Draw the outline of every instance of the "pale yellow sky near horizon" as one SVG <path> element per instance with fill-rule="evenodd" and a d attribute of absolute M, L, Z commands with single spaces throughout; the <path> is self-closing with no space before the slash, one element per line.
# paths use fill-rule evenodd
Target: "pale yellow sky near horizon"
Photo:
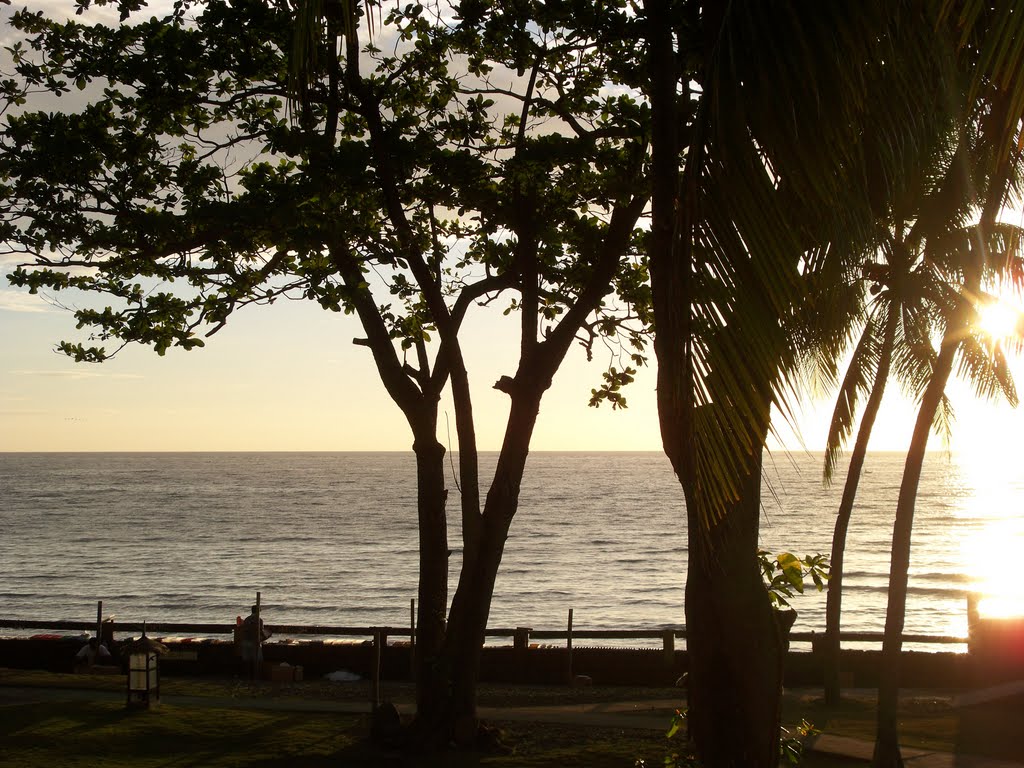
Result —
<path fill-rule="evenodd" d="M 53 350 L 58 341 L 75 335 L 72 315 L 3 285 L 0 289 L 0 451 L 328 451 L 411 450 L 411 436 L 401 414 L 385 393 L 367 350 L 350 342 L 361 333 L 353 317 L 330 313 L 306 302 L 283 302 L 238 313 L 203 349 L 187 352 L 171 350 L 162 358 L 147 348 L 129 347 L 103 365 L 76 364 Z M 627 393 L 629 409 L 588 408 L 589 390 L 597 384 L 607 358 L 587 363 L 581 349 L 575 348 L 543 401 L 532 448 L 536 450 L 660 450 L 653 368 L 643 369 Z M 515 374 L 515 319 L 492 309 L 478 309 L 467 325 L 467 351 L 480 450 L 500 449 L 508 398 L 491 387 L 498 377 Z M 991 450 L 1005 441 L 1009 451 L 1024 427 L 1024 412 L 999 403 L 979 403 L 960 382 L 949 387 L 958 418 L 951 447 L 955 451 Z M 872 450 L 905 450 L 913 424 L 914 408 L 893 387 L 872 439 Z M 796 452 L 822 449 L 832 405 L 827 399 L 804 403 L 798 424 L 803 444 L 783 425 L 784 444 L 771 446 Z M 454 413 L 443 403 L 438 436 L 455 450 Z M 445 412 L 450 420 L 450 441 L 446 433 Z M 943 447 L 934 436 L 929 448 Z"/>

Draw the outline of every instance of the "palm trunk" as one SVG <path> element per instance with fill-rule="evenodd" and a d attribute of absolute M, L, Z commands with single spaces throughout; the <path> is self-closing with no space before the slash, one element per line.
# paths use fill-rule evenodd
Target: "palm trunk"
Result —
<path fill-rule="evenodd" d="M 871 434 L 884 394 L 890 370 L 898 312 L 891 311 L 885 327 L 885 335 L 874 382 L 864 412 L 851 458 L 840 506 L 835 525 L 830 558 L 830 573 L 827 593 L 824 668 L 824 693 L 826 703 L 832 705 L 840 703 L 841 694 L 840 637 L 845 548 L 848 529 Z"/>
<path fill-rule="evenodd" d="M 686 587 L 686 612 L 688 665 L 689 733 L 700 762 L 709 768 L 774 768 L 778 765 L 783 664 L 788 628 L 781 625 L 777 611 L 773 609 L 762 580 L 756 549 L 760 509 L 760 459 L 742 485 L 742 497 L 710 531 L 702 526 L 695 512 L 688 512 L 689 562 Z M 687 492 L 687 510 L 698 507 Z"/>
<path fill-rule="evenodd" d="M 930 431 L 952 369 L 957 347 L 956 334 L 967 326 L 961 310 L 947 327 L 931 379 L 922 399 L 906 461 L 897 506 L 893 534 L 886 618 L 883 642 L 878 701 L 876 744 L 872 764 L 876 768 L 902 768 L 903 764 L 899 746 L 898 721 L 899 670 L 906 609 L 913 521 L 920 478 Z M 965 280 L 964 293 L 969 296 L 976 294 L 981 277 Z"/>
<path fill-rule="evenodd" d="M 669 2 L 646 0 L 652 88 L 652 220 L 650 250 L 652 296 L 656 328 L 655 349 L 658 362 L 658 407 L 663 445 L 683 488 L 686 501 L 689 556 L 685 602 L 688 660 L 689 733 L 699 760 L 708 768 L 776 768 L 779 756 L 780 709 L 784 634 L 762 581 L 757 551 L 760 506 L 761 452 L 746 458 L 740 496 L 723 514 L 718 524 L 708 527 L 702 517 L 696 453 L 694 379 L 691 347 L 694 262 L 693 231 L 698 200 L 697 181 L 702 160 L 709 111 L 704 98 L 694 121 L 683 173 L 679 173 L 680 154 L 676 89 L 678 80 L 672 30 L 673 14 Z M 752 398 L 762 404 L 757 429 L 763 442 L 768 430 L 769 403 L 765 392 Z M 685 9 L 695 15 L 696 3 Z"/>

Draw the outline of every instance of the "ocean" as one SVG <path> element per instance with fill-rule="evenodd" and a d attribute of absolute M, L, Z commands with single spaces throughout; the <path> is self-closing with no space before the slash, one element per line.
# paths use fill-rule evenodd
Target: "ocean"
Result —
<path fill-rule="evenodd" d="M 0 618 L 94 620 L 96 600 L 103 600 L 105 613 L 126 621 L 228 622 L 245 613 L 259 589 L 268 623 L 407 626 L 417 583 L 417 552 L 415 467 L 412 453 L 0 453 Z M 562 629 L 572 608 L 575 629 L 652 629 L 682 625 L 687 551 L 683 497 L 666 458 L 660 453 L 537 453 L 531 454 L 494 596 L 489 626 Z M 1024 540 L 1024 524 L 1019 518 L 1024 482 L 1021 471 L 995 479 L 955 454 L 931 453 L 926 461 L 917 508 L 906 632 L 966 636 L 966 593 L 977 589 L 993 598 L 1006 586 Z M 848 537 L 843 629 L 874 632 L 883 630 L 892 524 L 904 457 L 896 453 L 870 454 Z M 822 455 L 773 453 L 765 459 L 761 546 L 774 552 L 828 553 L 846 465 L 831 489 L 821 485 Z M 794 599 L 798 630 L 823 630 L 825 595 L 812 590 Z M 451 596 L 462 564 L 457 489 L 450 481 Z M 484 477 L 497 455 L 482 454 Z"/>

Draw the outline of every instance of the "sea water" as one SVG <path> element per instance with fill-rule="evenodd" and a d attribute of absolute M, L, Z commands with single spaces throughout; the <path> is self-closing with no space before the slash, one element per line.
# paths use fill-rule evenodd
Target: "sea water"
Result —
<path fill-rule="evenodd" d="M 0 618 L 90 620 L 100 599 L 106 613 L 126 621 L 229 622 L 245 612 L 259 589 L 268 623 L 406 626 L 417 583 L 415 458 L 409 453 L 0 453 Z M 685 513 L 681 490 L 663 453 L 547 453 L 531 454 L 496 586 L 489 625 L 563 629 L 571 607 L 576 629 L 652 629 L 685 624 L 683 601 L 687 559 Z M 957 457 L 933 452 L 926 461 L 917 505 L 906 626 L 907 633 L 966 635 L 966 593 L 1000 580 L 978 565 L 988 541 L 1024 543 L 1024 532 L 1015 513 L 1024 497 L 1024 477 L 1004 477 L 995 497 L 989 481 L 983 488 Z M 892 525 L 904 458 L 895 452 L 869 455 L 848 537 L 843 627 L 852 631 L 881 631 L 884 626 Z M 821 484 L 821 454 L 775 454 L 766 456 L 760 534 L 763 548 L 803 555 L 829 552 L 845 466 L 831 489 Z M 461 564 L 456 463 L 449 470 L 450 596 L 454 591 Z M 822 630 L 826 597 L 812 589 L 793 600 L 799 614 L 795 630 Z M 492 470 L 496 455 L 482 455 L 483 475 Z"/>

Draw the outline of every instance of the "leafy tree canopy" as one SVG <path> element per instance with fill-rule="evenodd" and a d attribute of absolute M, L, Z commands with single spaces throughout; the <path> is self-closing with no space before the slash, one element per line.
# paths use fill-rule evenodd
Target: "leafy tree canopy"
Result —
<path fill-rule="evenodd" d="M 472 304 L 513 292 L 506 306 L 529 316 L 526 346 L 539 345 L 587 290 L 605 295 L 612 280 L 625 302 L 646 309 L 646 270 L 639 257 L 616 259 L 599 289 L 593 281 L 610 228 L 623 229 L 626 254 L 643 201 L 648 111 L 633 89 L 636 31 L 623 3 L 526 3 L 499 10 L 466 4 L 457 19 L 446 5 L 402 4 L 387 12 L 368 43 L 357 36 L 360 9 L 323 3 L 323 22 L 304 47 L 295 42 L 296 8 L 284 1 L 178 2 L 165 17 L 139 18 L 143 3 L 120 3 L 124 24 L 109 26 L 53 19 L 24 9 L 11 18 L 23 38 L 10 49 L 13 75 L 4 79 L 7 119 L 0 136 L 0 193 L 4 200 L 0 237 L 6 251 L 30 256 L 9 277 L 31 291 L 76 289 L 107 295 L 111 306 L 77 310 L 78 324 L 92 331 L 90 344 L 63 342 L 62 350 L 80 361 L 102 361 L 108 340 L 151 344 L 157 352 L 199 346 L 241 307 L 303 296 L 332 311 L 359 312 L 365 328 L 386 333 L 404 360 L 407 383 L 437 391 L 447 375 L 448 359 L 442 354 L 432 370 L 426 353 L 440 323 L 456 331 Z M 588 347 L 616 330 L 626 313 L 613 315 L 600 297 L 580 310 L 606 309 L 595 318 L 565 324 Z M 632 365 L 644 362 L 642 334 L 630 330 Z M 45 94 L 69 106 L 56 112 L 33 108 Z M 296 96 L 293 48 L 307 68 Z M 618 386 L 616 373 L 602 390 Z"/>

